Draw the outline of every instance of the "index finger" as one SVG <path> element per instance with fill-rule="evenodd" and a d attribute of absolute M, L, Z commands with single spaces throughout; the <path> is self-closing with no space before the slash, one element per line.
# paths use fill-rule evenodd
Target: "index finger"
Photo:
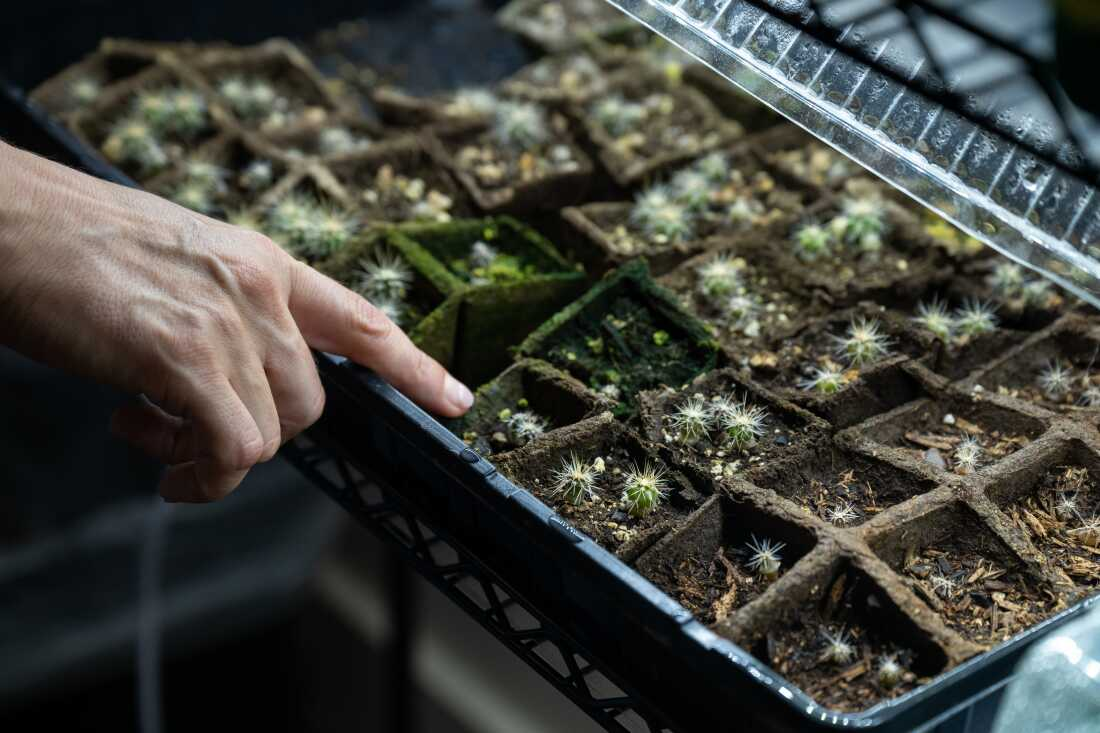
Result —
<path fill-rule="evenodd" d="M 295 261 L 293 265 L 289 308 L 306 341 L 314 348 L 345 356 L 373 370 L 400 391 L 431 412 L 449 417 L 456 417 L 465 413 L 473 403 L 473 396 L 467 388 L 447 372 L 439 363 L 416 347 L 402 330 L 383 313 L 362 297 L 303 263 Z"/>

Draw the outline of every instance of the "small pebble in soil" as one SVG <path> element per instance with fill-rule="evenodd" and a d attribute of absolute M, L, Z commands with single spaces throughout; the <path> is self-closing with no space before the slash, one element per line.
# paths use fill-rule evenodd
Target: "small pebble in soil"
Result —
<path fill-rule="evenodd" d="M 781 434 L 775 437 L 774 441 L 775 445 L 780 446 L 785 446 L 789 444 L 789 436 Z"/>
<path fill-rule="evenodd" d="M 923 455 L 924 461 L 941 469 L 946 470 L 947 465 L 945 460 L 936 448 L 929 448 Z"/>
<path fill-rule="evenodd" d="M 954 415 L 950 413 L 943 416 L 943 423 L 947 425 L 956 425 L 956 419 Z"/>

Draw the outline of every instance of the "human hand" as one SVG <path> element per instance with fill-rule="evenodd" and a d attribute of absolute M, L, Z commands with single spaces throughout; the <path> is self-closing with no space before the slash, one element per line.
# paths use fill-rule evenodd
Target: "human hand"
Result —
<path fill-rule="evenodd" d="M 446 416 L 461 416 L 474 401 L 468 390 L 419 349 L 386 316 L 361 297 L 289 256 L 265 236 L 207 218 L 150 194 L 107 183 L 0 143 L 0 342 L 37 360 L 146 397 L 117 411 L 111 421 L 117 434 L 170 467 L 158 489 L 168 501 L 211 501 L 234 490 L 254 464 L 271 459 L 281 445 L 314 422 L 322 412 L 325 396 L 308 347 L 346 356 L 370 368 L 429 411 Z"/>

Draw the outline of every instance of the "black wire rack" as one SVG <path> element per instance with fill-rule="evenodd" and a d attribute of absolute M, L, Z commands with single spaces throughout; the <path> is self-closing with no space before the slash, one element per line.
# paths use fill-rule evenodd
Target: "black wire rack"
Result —
<path fill-rule="evenodd" d="M 1100 128 L 1095 117 L 1072 102 L 1059 81 L 1053 7 L 1035 0 L 609 0 L 732 81 L 999 251 L 1045 274 L 1095 304 L 1100 304 L 1100 198 L 1095 195 L 1100 176 Z"/>

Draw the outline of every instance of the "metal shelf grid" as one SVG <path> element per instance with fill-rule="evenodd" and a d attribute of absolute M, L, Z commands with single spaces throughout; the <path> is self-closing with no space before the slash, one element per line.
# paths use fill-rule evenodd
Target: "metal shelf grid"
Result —
<path fill-rule="evenodd" d="M 997 250 L 1041 272 L 1095 305 L 1100 305 L 1100 200 L 1095 191 L 1100 177 L 1100 124 L 1068 100 L 1055 74 L 1052 13 L 1046 2 L 1019 0 L 608 0 L 772 107 Z"/>

